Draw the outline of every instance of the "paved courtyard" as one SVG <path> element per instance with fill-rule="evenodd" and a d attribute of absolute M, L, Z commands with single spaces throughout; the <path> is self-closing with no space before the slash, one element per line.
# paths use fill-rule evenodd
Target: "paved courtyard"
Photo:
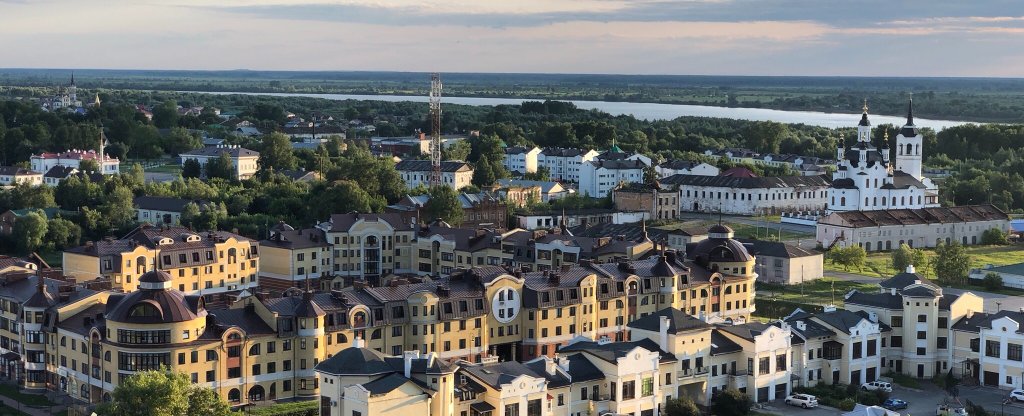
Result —
<path fill-rule="evenodd" d="M 921 389 L 909 389 L 894 385 L 894 390 L 891 397 L 907 401 L 909 405 L 907 409 L 898 410 L 901 416 L 934 416 L 937 405 L 943 403 L 947 398 L 945 391 L 929 383 L 922 383 Z M 959 386 L 960 401 L 965 404 L 967 400 L 983 407 L 992 415 L 1001 415 L 1024 416 L 1024 403 L 1014 403 L 1002 404 L 1008 396 L 1009 391 L 985 387 L 967 387 Z M 822 407 L 811 409 L 803 409 L 785 405 L 781 400 L 767 405 L 762 412 L 791 416 L 834 416 L 846 413 L 837 409 Z"/>

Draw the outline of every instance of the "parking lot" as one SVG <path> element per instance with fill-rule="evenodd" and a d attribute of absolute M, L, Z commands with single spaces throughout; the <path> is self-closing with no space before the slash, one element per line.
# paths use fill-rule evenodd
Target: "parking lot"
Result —
<path fill-rule="evenodd" d="M 908 389 L 895 385 L 890 397 L 904 400 L 908 402 L 908 408 L 899 410 L 900 416 L 935 416 L 937 405 L 942 403 L 947 397 L 945 391 L 929 383 L 922 383 L 921 389 Z M 1008 396 L 1009 391 L 986 387 L 964 387 L 959 387 L 961 403 L 966 404 L 967 399 L 983 407 L 991 414 L 998 415 L 1024 416 L 1024 403 L 1010 403 L 1003 405 Z M 759 411 L 768 413 L 783 414 L 794 416 L 835 416 L 846 412 L 831 408 L 821 407 L 813 409 L 802 409 L 786 405 L 780 400 Z"/>

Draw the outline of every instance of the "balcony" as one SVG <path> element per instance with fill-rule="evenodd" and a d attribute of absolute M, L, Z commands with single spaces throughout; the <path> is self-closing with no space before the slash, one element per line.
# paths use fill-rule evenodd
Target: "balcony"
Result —
<path fill-rule="evenodd" d="M 752 375 L 753 373 L 751 370 L 747 369 L 737 369 L 739 370 L 734 370 L 729 372 L 728 375 L 732 377 L 744 377 Z"/>
<path fill-rule="evenodd" d="M 706 367 L 685 368 L 678 373 L 678 379 L 682 379 L 700 376 L 710 373 L 710 367 L 704 366 Z"/>

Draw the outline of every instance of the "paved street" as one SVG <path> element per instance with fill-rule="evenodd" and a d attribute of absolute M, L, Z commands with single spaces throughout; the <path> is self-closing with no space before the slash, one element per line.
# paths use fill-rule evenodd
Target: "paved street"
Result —
<path fill-rule="evenodd" d="M 903 416 L 934 416 L 937 406 L 947 400 L 946 392 L 929 383 L 922 383 L 921 388 L 913 390 L 894 385 L 894 390 L 890 397 L 904 400 L 908 402 L 908 408 L 897 411 Z M 1001 414 L 1016 416 L 1024 416 L 1024 404 L 1012 403 L 1001 405 L 1008 396 L 1008 391 L 993 388 L 981 387 L 964 387 L 960 386 L 960 401 L 965 405 L 967 400 L 983 407 L 991 414 L 996 415 Z M 787 406 L 780 401 L 772 404 L 761 411 L 772 413 L 799 416 L 834 416 L 845 413 L 836 409 L 821 407 L 814 409 L 803 409 Z"/>

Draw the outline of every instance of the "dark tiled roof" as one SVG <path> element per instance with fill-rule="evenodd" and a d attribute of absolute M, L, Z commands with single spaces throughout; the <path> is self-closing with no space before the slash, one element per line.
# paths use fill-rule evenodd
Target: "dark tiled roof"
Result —
<path fill-rule="evenodd" d="M 738 344 L 730 339 L 726 336 L 720 333 L 718 329 L 714 329 L 711 334 L 711 354 L 714 355 L 725 354 L 742 351 L 742 347 Z"/>
<path fill-rule="evenodd" d="M 546 156 L 557 157 L 574 157 L 579 156 L 590 151 L 588 150 L 586 151 L 578 149 L 562 148 L 544 148 L 541 153 Z"/>
<path fill-rule="evenodd" d="M 197 149 L 191 150 L 180 154 L 179 157 L 184 160 L 192 156 L 216 157 L 223 153 L 227 153 L 231 158 L 248 157 L 259 157 L 259 152 L 244 148 L 238 147 L 204 147 Z"/>
<path fill-rule="evenodd" d="M 197 201 L 185 199 L 165 197 L 143 196 L 134 197 L 133 203 L 138 209 L 149 210 L 155 210 L 173 212 L 180 212 L 183 210 L 184 206 L 191 202 L 201 205 L 205 201 Z"/>
<path fill-rule="evenodd" d="M 905 296 L 910 297 L 933 298 L 939 296 L 938 292 L 935 290 L 925 286 L 917 286 L 912 288 L 903 290 L 901 293 Z"/>
<path fill-rule="evenodd" d="M 0 175 L 8 176 L 25 175 L 39 175 L 41 172 L 36 172 L 29 169 L 13 166 L 0 166 Z"/>
<path fill-rule="evenodd" d="M 980 332 L 980 326 L 986 323 L 990 324 L 992 315 L 990 314 L 980 312 L 976 312 L 969 316 L 964 316 L 952 325 L 951 329 L 960 331 L 977 333 Z"/>
<path fill-rule="evenodd" d="M 412 224 L 405 220 L 400 214 L 396 213 L 364 214 L 360 213 L 348 213 L 344 214 L 333 214 L 330 218 L 330 231 L 348 231 L 357 221 L 385 222 L 397 231 L 409 231 L 413 230 Z"/>
<path fill-rule="evenodd" d="M 661 350 L 657 343 L 650 339 L 645 338 L 637 341 L 601 343 L 590 341 L 583 341 L 577 342 L 558 348 L 558 353 L 577 352 L 586 352 L 594 356 L 611 363 L 616 363 L 617 359 L 625 356 L 631 351 L 638 347 L 642 348 L 648 351 L 660 353 L 660 362 L 671 362 L 676 361 L 676 357 L 671 353 Z"/>
<path fill-rule="evenodd" d="M 630 322 L 627 326 L 633 328 L 656 332 L 660 332 L 660 327 L 661 317 L 669 317 L 669 322 L 668 333 L 673 334 L 684 332 L 711 329 L 710 325 L 686 313 L 679 309 L 671 308 L 665 308 L 653 314 L 648 315 Z"/>
<path fill-rule="evenodd" d="M 162 290 L 140 289 L 125 295 L 111 296 L 107 304 L 106 318 L 110 320 L 125 323 L 169 323 L 190 321 L 207 315 L 206 311 L 201 307 L 201 296 L 187 296 L 176 290 Z M 156 307 L 159 316 L 134 316 L 132 312 L 136 306 L 147 305 Z"/>
<path fill-rule="evenodd" d="M 620 159 L 622 160 L 595 160 L 588 162 L 598 168 L 603 168 L 612 170 L 623 169 L 642 169 L 648 166 L 639 160 Z"/>
<path fill-rule="evenodd" d="M 406 378 L 396 373 L 390 374 L 367 383 L 362 384 L 362 387 L 366 389 L 370 394 L 372 396 L 380 395 L 388 393 L 398 388 L 407 383 L 411 383 L 422 389 L 425 386 L 415 382 L 414 380 Z"/>
<path fill-rule="evenodd" d="M 495 389 L 499 390 L 503 384 L 507 384 L 516 378 L 522 375 L 538 378 L 548 379 L 549 385 L 555 382 L 567 384 L 568 380 L 558 372 L 553 375 L 549 374 L 542 369 L 538 370 L 536 365 L 532 366 L 522 363 L 514 361 L 507 361 L 498 363 L 475 366 L 463 367 L 462 370 Z M 542 367 L 544 362 L 537 361 Z"/>
<path fill-rule="evenodd" d="M 218 326 L 231 327 L 236 327 L 242 329 L 248 336 L 257 335 L 271 335 L 277 333 L 267 323 L 257 315 L 248 311 L 243 308 L 236 308 L 234 309 L 225 309 L 207 310 L 208 314 L 213 315 Z"/>
<path fill-rule="evenodd" d="M 568 371 L 574 383 L 588 381 L 599 380 L 604 378 L 603 372 L 587 359 L 583 354 L 578 353 L 564 357 L 569 360 L 569 369 Z"/>
<path fill-rule="evenodd" d="M 330 246 L 323 230 L 316 228 L 299 230 L 284 230 L 276 231 L 271 239 L 261 240 L 260 245 L 267 246 L 293 250 L 317 247 L 328 247 Z"/>
<path fill-rule="evenodd" d="M 747 340 L 753 341 L 755 337 L 761 334 L 772 325 L 758 322 L 749 322 L 747 323 L 738 325 L 722 326 L 717 328 L 721 330 L 730 333 Z"/>
<path fill-rule="evenodd" d="M 63 179 L 69 177 L 76 169 L 72 167 L 68 166 L 61 165 L 57 165 L 49 169 L 43 176 L 47 178 L 52 178 Z"/>
<path fill-rule="evenodd" d="M 850 333 L 850 328 L 857 325 L 865 318 L 859 314 L 843 309 L 836 309 L 835 311 L 818 313 L 813 316 L 824 322 L 830 326 L 838 330 L 848 334 Z"/>
<path fill-rule="evenodd" d="M 849 223 L 852 228 L 926 224 L 939 224 L 976 221 L 1009 220 L 1008 215 L 992 205 L 972 205 L 947 208 L 943 207 L 938 207 L 918 209 L 909 209 L 837 212 L 833 214 Z"/>
<path fill-rule="evenodd" d="M 855 290 L 845 300 L 845 304 L 854 304 L 884 308 L 892 310 L 902 310 L 902 296 L 888 293 L 863 293 Z"/>
<path fill-rule="evenodd" d="M 334 375 L 368 375 L 392 373 L 397 371 L 391 367 L 385 359 L 385 355 L 372 349 L 364 348 L 350 347 L 341 351 L 320 363 L 314 368 L 318 371 Z"/>
<path fill-rule="evenodd" d="M 809 251 L 796 246 L 780 242 L 776 242 L 761 240 L 736 238 L 746 247 L 748 252 L 755 256 L 761 256 L 785 258 L 797 258 L 821 255 L 821 253 Z"/>
<path fill-rule="evenodd" d="M 407 171 L 428 172 L 432 170 L 432 165 L 430 160 L 404 160 L 395 164 L 395 169 L 399 171 Z M 471 170 L 470 165 L 464 162 L 447 161 L 441 161 L 441 172 L 459 172 Z"/>
<path fill-rule="evenodd" d="M 958 295 L 945 293 L 939 300 L 939 309 L 948 311 L 953 303 L 961 297 Z"/>
<path fill-rule="evenodd" d="M 918 282 L 934 287 L 938 287 L 933 284 L 926 278 L 915 273 L 905 272 L 901 273 L 897 274 L 890 278 L 882 281 L 878 284 L 883 288 L 888 289 L 894 288 L 898 290 L 901 290 Z"/>
<path fill-rule="evenodd" d="M 750 177 L 716 176 L 677 174 L 661 179 L 659 183 L 681 186 L 693 186 L 716 187 L 746 189 L 769 188 L 829 187 L 830 181 L 824 176 L 791 176 L 769 177 Z"/>

